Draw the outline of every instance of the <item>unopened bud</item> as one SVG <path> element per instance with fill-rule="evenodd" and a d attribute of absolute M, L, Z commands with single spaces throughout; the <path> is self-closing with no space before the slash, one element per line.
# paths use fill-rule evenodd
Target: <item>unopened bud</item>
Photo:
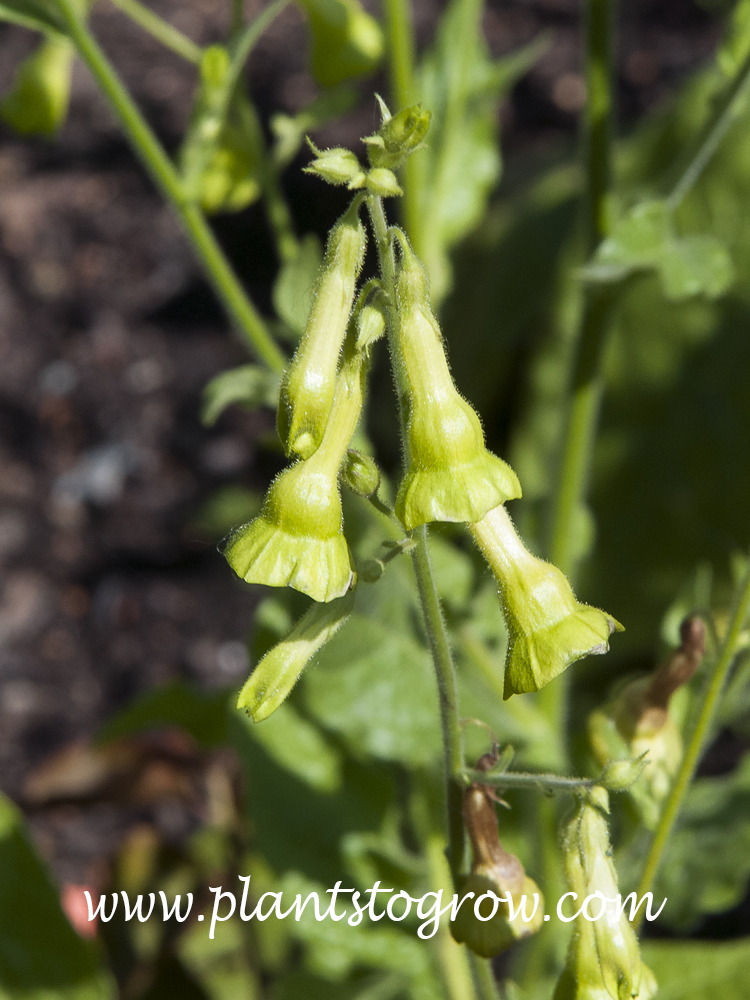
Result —
<path fill-rule="evenodd" d="M 383 197 L 401 196 L 404 193 L 393 171 L 387 168 L 381 167 L 377 167 L 369 170 L 366 175 L 366 188 L 373 194 Z"/>
<path fill-rule="evenodd" d="M 349 209 L 336 224 L 330 234 L 322 267 L 304 333 L 293 359 L 282 380 L 277 421 L 279 434 L 288 454 L 295 453 L 304 458 L 309 457 L 319 446 L 326 428 L 333 404 L 339 355 L 344 341 L 353 304 L 357 278 L 362 265 L 365 247 L 365 232 L 359 218 L 359 202 L 356 198 Z"/>
<path fill-rule="evenodd" d="M 348 449 L 342 469 L 342 478 L 349 489 L 357 495 L 367 498 L 375 494 L 380 486 L 380 472 L 374 460 L 370 457 L 354 449 Z"/>
<path fill-rule="evenodd" d="M 623 627 L 605 612 L 578 602 L 567 579 L 560 570 L 529 552 L 517 534 L 509 515 L 503 506 L 498 506 L 468 528 L 499 584 L 500 597 L 509 633 L 509 644 L 506 664 L 504 697 L 538 690 L 564 671 L 571 663 L 588 655 L 607 653 L 611 633 Z"/>
<path fill-rule="evenodd" d="M 373 168 L 386 168 L 393 171 L 401 166 L 408 156 L 420 146 L 429 128 L 431 113 L 423 109 L 421 105 L 414 105 L 404 109 L 394 116 L 386 117 L 377 133 L 363 140 L 367 144 L 369 160 Z"/>
<path fill-rule="evenodd" d="M 450 374 L 439 327 L 430 305 L 426 272 L 404 237 L 400 236 L 402 252 L 397 281 L 399 319 L 397 363 L 406 395 L 404 406 L 407 428 L 409 464 L 399 488 L 395 509 L 398 517 L 408 530 L 431 521 L 476 522 L 498 504 L 521 495 L 520 483 L 512 469 L 486 449 L 481 425 L 475 412 L 457 391 Z"/>
<path fill-rule="evenodd" d="M 318 150 L 308 138 L 309 144 L 315 155 L 315 159 L 304 168 L 304 172 L 317 175 L 327 182 L 335 186 L 347 185 L 351 190 L 365 187 L 366 176 L 358 159 L 354 153 L 344 148 L 334 148 L 326 150 Z"/>
<path fill-rule="evenodd" d="M 333 636 L 346 621 L 351 613 L 354 605 L 354 594 L 351 590 L 344 597 L 326 604 L 314 603 L 287 636 L 266 653 L 258 663 L 238 696 L 237 708 L 245 710 L 254 722 L 259 722 L 271 715 L 288 696 L 307 663 Z"/>
<path fill-rule="evenodd" d="M 637 939 L 625 913 L 619 905 L 617 876 L 612 862 L 607 820 L 609 810 L 607 793 L 602 787 L 595 787 L 580 794 L 577 811 L 564 828 L 563 837 L 566 875 L 570 890 L 582 901 L 590 899 L 589 920 L 582 913 L 577 917 L 564 971 L 555 992 L 553 1000 L 651 1000 L 657 990 L 653 974 L 642 964 Z"/>
<path fill-rule="evenodd" d="M 622 792 L 631 788 L 642 775 L 647 765 L 647 753 L 637 758 L 626 760 L 614 760 L 607 763 L 597 779 L 597 783 L 609 791 L 616 792 Z"/>

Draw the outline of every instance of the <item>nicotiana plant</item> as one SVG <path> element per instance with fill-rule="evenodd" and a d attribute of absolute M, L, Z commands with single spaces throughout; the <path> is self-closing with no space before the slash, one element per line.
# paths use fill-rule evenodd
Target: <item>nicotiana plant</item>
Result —
<path fill-rule="evenodd" d="M 667 894 L 683 927 L 738 900 L 750 863 L 704 856 L 749 835 L 747 761 L 723 779 L 695 778 L 701 756 L 720 725 L 740 726 L 747 715 L 750 560 L 735 554 L 731 597 L 707 584 L 703 570 L 674 600 L 662 626 L 670 651 L 659 668 L 609 684 L 588 660 L 572 683 L 570 665 L 607 650 L 619 620 L 575 596 L 592 585 L 579 570 L 595 558 L 591 494 L 602 405 L 613 357 L 646 354 L 641 330 L 657 343 L 654 315 L 696 329 L 750 260 L 736 227 L 718 225 L 705 204 L 750 185 L 747 152 L 732 127 L 748 118 L 750 0 L 736 4 L 714 66 L 695 79 L 665 119 L 618 145 L 614 138 L 613 0 L 587 0 L 583 52 L 586 80 L 581 163 L 553 168 L 501 221 L 501 325 L 546 315 L 547 330 L 529 364 L 528 404 L 509 443 L 513 466 L 489 450 L 482 422 L 455 382 L 437 315 L 451 314 L 453 368 L 480 370 L 486 362 L 470 353 L 473 307 L 461 293 L 459 242 L 481 224 L 500 171 L 496 105 L 545 48 L 545 38 L 497 62 L 487 55 L 477 0 L 450 0 L 431 46 L 417 66 L 407 0 L 386 0 L 383 27 L 354 0 L 300 0 L 312 37 L 311 63 L 322 93 L 296 116 L 275 115 L 268 140 L 244 80 L 244 66 L 259 36 L 286 4 L 276 0 L 248 24 L 234 1 L 228 42 L 202 49 L 136 0 L 114 0 L 137 24 L 197 68 L 193 109 L 177 156 L 166 154 L 90 30 L 88 4 L 75 0 L 0 0 L 0 17 L 42 33 L 42 44 L 19 67 L 0 114 L 18 132 L 54 134 L 65 118 L 73 57 L 83 59 L 142 163 L 178 216 L 216 294 L 256 360 L 220 375 L 205 389 L 203 417 L 211 425 L 229 405 L 273 408 L 286 464 L 249 518 L 218 504 L 224 557 L 241 580 L 278 589 L 257 606 L 251 675 L 231 703 L 178 684 L 146 696 L 113 721 L 100 738 L 108 741 L 155 724 L 179 724 L 207 749 L 231 743 L 241 763 L 247 795 L 218 810 L 181 852 L 128 855 L 117 876 L 136 893 L 168 886 L 205 892 L 206 879 L 250 874 L 254 891 L 322 892 L 347 877 L 360 891 L 473 894 L 429 942 L 414 937 L 414 918 L 329 927 L 307 920 L 244 925 L 222 917 L 223 950 L 206 951 L 196 921 L 139 936 L 125 926 L 101 931 L 123 997 L 158 996 L 186 980 L 203 996 L 382 998 L 507 1000 L 650 1000 L 662 988 L 699 1000 L 722 985 L 718 945 L 677 949 L 637 940 L 646 905 L 622 908 L 625 892 Z M 104 995 L 112 986 L 98 955 L 70 936 L 13 807 L 2 802 L 0 905 L 20 894 L 7 873 L 21 863 L 39 885 L 53 934 L 35 945 L 28 913 L 0 941 L 0 988 L 12 996 L 42 987 L 32 973 L 18 972 L 18 954 L 68 954 L 62 993 Z M 385 57 L 390 96 L 377 99 L 381 124 L 359 151 L 310 145 L 306 172 L 351 197 L 322 249 L 314 233 L 299 238 L 279 175 L 304 149 L 305 137 L 357 101 L 349 81 L 372 73 Z M 253 305 L 213 233 L 208 214 L 243 210 L 258 200 L 265 209 L 279 260 L 271 323 Z M 398 474 L 376 459 L 367 405 L 368 381 L 386 352 L 391 366 L 403 461 Z M 723 951 L 726 983 L 750 974 L 750 946 Z M 583 908 L 570 918 L 556 904 L 563 896 L 602 901 L 596 920 Z M 684 869 L 696 872 L 696 898 L 678 887 Z M 738 208 L 730 200 L 714 213 L 726 221 Z M 696 962 L 715 971 L 695 978 Z"/>

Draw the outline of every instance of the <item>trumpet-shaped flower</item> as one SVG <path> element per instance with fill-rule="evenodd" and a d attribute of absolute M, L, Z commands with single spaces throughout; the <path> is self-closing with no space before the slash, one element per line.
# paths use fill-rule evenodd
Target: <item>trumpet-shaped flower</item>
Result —
<path fill-rule="evenodd" d="M 402 252 L 397 281 L 399 319 L 397 364 L 404 393 L 403 404 L 407 430 L 408 466 L 398 492 L 395 508 L 397 515 L 407 529 L 432 521 L 474 522 L 503 501 L 521 496 L 520 484 L 512 469 L 486 449 L 481 425 L 475 412 L 457 391 L 450 373 L 438 324 L 430 305 L 426 272 L 405 239 L 401 235 Z"/>
<path fill-rule="evenodd" d="M 577 917 L 565 967 L 554 994 L 554 1000 L 649 1000 L 656 995 L 657 986 L 652 971 L 642 963 L 635 933 L 618 902 L 617 875 L 612 862 L 607 822 L 608 806 L 607 792 L 602 787 L 595 787 L 582 794 L 575 814 L 564 829 L 563 844 L 567 880 L 571 891 L 578 894 L 579 901 L 591 898 L 589 917 L 595 916 L 599 906 L 602 914 L 596 919 L 587 919 L 583 914 Z"/>
<path fill-rule="evenodd" d="M 464 901 L 451 925 L 451 934 L 457 942 L 466 944 L 471 950 L 485 958 L 490 958 L 505 950 L 518 940 L 539 931 L 544 918 L 544 902 L 538 887 L 526 874 L 518 858 L 506 851 L 500 842 L 494 803 L 486 788 L 477 785 L 465 791 L 462 810 L 465 825 L 471 841 L 473 858 L 471 871 L 461 888 L 459 900 L 471 892 L 475 896 Z"/>
<path fill-rule="evenodd" d="M 468 528 L 489 565 L 498 583 L 509 636 L 504 696 L 538 690 L 562 672 L 573 662 L 588 655 L 607 653 L 610 633 L 623 627 L 605 612 L 578 602 L 567 579 L 560 570 L 529 552 L 522 543 L 505 508 L 499 505 Z"/>
<path fill-rule="evenodd" d="M 366 241 L 365 232 L 359 217 L 360 198 L 356 198 L 331 231 L 305 330 L 293 359 L 282 380 L 277 421 L 278 431 L 287 453 L 307 458 L 318 448 L 322 440 L 333 406 L 339 357 L 345 338 L 354 300 L 357 279 L 362 265 Z"/>
<path fill-rule="evenodd" d="M 327 602 L 343 596 L 354 582 L 353 561 L 342 528 L 343 516 L 337 475 L 359 418 L 364 395 L 365 357 L 361 352 L 353 352 L 343 364 L 337 378 L 334 403 L 322 442 L 311 457 L 284 470 L 272 483 L 259 516 L 249 524 L 237 529 L 228 539 L 224 549 L 225 556 L 237 574 L 249 583 L 260 583 L 272 586 L 290 586 L 308 595 L 318 602 Z"/>

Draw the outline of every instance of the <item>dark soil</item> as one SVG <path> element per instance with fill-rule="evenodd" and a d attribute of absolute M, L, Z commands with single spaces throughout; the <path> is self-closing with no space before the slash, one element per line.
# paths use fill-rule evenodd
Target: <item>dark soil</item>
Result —
<path fill-rule="evenodd" d="M 244 646 L 258 594 L 235 580 L 200 521 L 200 509 L 219 487 L 232 483 L 262 489 L 278 463 L 272 452 L 257 447 L 258 438 L 273 429 L 270 416 L 229 412 L 210 430 L 198 418 L 201 390 L 213 375 L 246 358 L 204 282 L 175 221 L 132 156 L 83 66 L 76 66 L 70 119 L 54 142 L 24 141 L 0 126 L 0 769 L 0 787 L 28 806 L 28 778 L 43 760 L 75 740 L 88 739 L 121 707 L 148 688 L 182 676 L 205 686 L 232 686 L 248 667 Z M 572 138 L 581 97 L 578 0 L 491 0 L 484 24 L 494 54 L 508 53 L 547 27 L 553 30 L 550 48 L 502 111 L 508 157 L 544 150 Z M 688 0 L 631 0 L 622 14 L 620 80 L 624 127 L 665 95 L 709 55 L 717 39 L 718 22 Z M 146 817 L 167 836 L 179 836 L 198 815 L 189 796 L 123 802 L 104 796 L 91 803 L 36 807 L 31 814 L 35 835 L 62 881 L 97 881 L 91 867 L 114 849 L 127 825 Z M 168 149 L 174 150 L 189 113 L 194 71 L 148 38 L 105 1 L 94 10 L 93 26 Z M 264 118 L 277 109 L 297 110 L 316 93 L 306 67 L 304 23 L 291 7 L 278 18 L 255 50 L 248 77 Z M 276 262 L 260 208 L 217 222 L 218 230 L 256 300 L 266 310 Z M 229 5 L 225 0 L 189 4 L 156 0 L 150 5 L 201 44 L 222 39 Z M 326 230 L 338 205 L 293 166 L 285 181 L 301 229 Z M 15 65 L 35 44 L 30 31 L 0 26 L 0 92 L 9 85 Z M 354 142 L 374 126 L 370 99 L 318 137 L 322 144 Z M 442 4 L 425 0 L 416 7 L 419 45 L 427 44 Z"/>

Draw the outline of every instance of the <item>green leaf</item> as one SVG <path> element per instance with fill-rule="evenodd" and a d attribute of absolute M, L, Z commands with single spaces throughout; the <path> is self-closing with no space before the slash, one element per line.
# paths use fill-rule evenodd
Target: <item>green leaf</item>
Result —
<path fill-rule="evenodd" d="M 20 812 L 0 792 L 0 996 L 21 1000 L 103 1000 L 111 994 L 109 985 L 99 966 L 95 949 L 76 934 L 61 910 L 58 894 L 24 831 Z"/>
<path fill-rule="evenodd" d="M 298 337 L 303 333 L 312 302 L 314 287 L 322 261 L 322 247 L 316 234 L 306 234 L 300 242 L 297 255 L 283 264 L 273 288 L 273 304 L 278 315 Z"/>
<path fill-rule="evenodd" d="M 126 708 L 100 730 L 98 737 L 99 741 L 108 742 L 148 729 L 166 726 L 176 726 L 191 735 L 200 746 L 210 748 L 223 744 L 226 740 L 227 698 L 224 692 L 207 694 L 182 682 L 176 682 L 148 692 Z"/>
<path fill-rule="evenodd" d="M 357 90 L 351 84 L 342 83 L 324 91 L 309 104 L 294 116 L 279 113 L 271 117 L 270 126 L 275 139 L 273 158 L 278 168 L 282 169 L 292 161 L 302 146 L 307 135 L 331 120 L 339 117 L 354 107 L 358 99 Z"/>
<path fill-rule="evenodd" d="M 370 754 L 382 760 L 396 760 L 414 766 L 428 765 L 440 754 L 437 694 L 431 661 L 428 652 L 408 636 L 359 614 L 353 614 L 347 625 L 313 660 L 303 678 L 303 693 L 306 706 L 323 725 L 344 737 L 354 754 Z M 375 586 L 388 586 L 387 582 L 381 582 Z"/>
<path fill-rule="evenodd" d="M 62 125 L 67 115 L 71 80 L 71 73 L 74 50 L 72 44 L 65 38 L 56 36 L 45 39 L 35 52 L 21 63 L 15 75 L 13 85 L 0 104 L 0 118 L 21 134 L 53 135 Z"/>
<path fill-rule="evenodd" d="M 5 20 L 29 28 L 45 32 L 51 31 L 64 32 L 65 28 L 62 18 L 53 0 L 0 0 L 0 20 Z"/>
<path fill-rule="evenodd" d="M 191 520 L 189 530 L 197 532 L 200 536 L 211 542 L 217 542 L 227 535 L 231 529 L 242 523 L 252 520 L 260 511 L 262 504 L 262 498 L 258 493 L 238 484 L 229 484 L 214 491 Z"/>
<path fill-rule="evenodd" d="M 743 938 L 735 941 L 719 942 L 695 941 L 645 941 L 641 948 L 644 962 L 653 970 L 659 985 L 658 1000 L 715 1000 L 719 997 L 723 1000 L 745 1000 L 750 979 L 750 938 Z"/>
<path fill-rule="evenodd" d="M 289 702 L 284 702 L 271 716 L 260 723 L 255 724 L 242 713 L 240 717 L 248 729 L 250 736 L 261 745 L 274 761 L 315 789 L 324 792 L 334 792 L 341 787 L 341 756 L 326 739 L 315 725 L 304 718 Z"/>
<path fill-rule="evenodd" d="M 452 0 L 442 18 L 435 43 L 420 65 L 417 75 L 417 96 L 433 116 L 426 149 L 415 157 L 415 172 L 419 177 L 418 191 L 422 231 L 414 235 L 417 251 L 425 262 L 430 276 L 433 299 L 440 300 L 451 285 L 451 275 L 447 253 L 451 247 L 477 225 L 485 210 L 488 197 L 500 175 L 501 163 L 498 139 L 497 105 L 540 55 L 547 41 L 537 42 L 496 62 L 491 62 L 481 26 L 482 6 L 480 2 L 468 5 L 464 0 Z"/>
<path fill-rule="evenodd" d="M 717 237 L 706 235 L 680 238 L 676 235 L 672 210 L 666 202 L 657 200 L 638 204 L 615 226 L 612 236 L 605 240 L 598 249 L 591 264 L 583 269 L 583 274 L 589 281 L 616 282 L 640 271 L 656 270 L 660 275 L 665 296 L 674 302 L 701 294 L 715 299 L 726 291 L 734 278 L 733 264 L 726 248 Z"/>
<path fill-rule="evenodd" d="M 317 81 L 324 86 L 332 86 L 352 77 L 368 75 L 375 71 L 383 54 L 383 38 L 382 31 L 377 21 L 363 9 L 357 0 L 298 0 L 299 5 L 308 17 L 313 37 L 312 68 Z"/>
<path fill-rule="evenodd" d="M 201 417 L 204 424 L 211 427 L 227 407 L 237 402 L 247 409 L 254 410 L 263 405 L 273 407 L 277 406 L 280 381 L 279 375 L 257 365 L 248 364 L 223 372 L 212 379 L 203 391 Z"/>

